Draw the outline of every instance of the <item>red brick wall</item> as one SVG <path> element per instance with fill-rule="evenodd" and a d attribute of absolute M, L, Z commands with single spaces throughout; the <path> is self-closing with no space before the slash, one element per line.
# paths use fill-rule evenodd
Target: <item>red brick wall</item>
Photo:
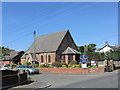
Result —
<path fill-rule="evenodd" d="M 93 68 L 89 69 L 75 68 L 38 68 L 41 73 L 43 72 L 52 73 L 91 73 L 100 72 L 104 72 L 104 68 Z"/>
<path fill-rule="evenodd" d="M 55 62 L 56 56 L 56 52 L 48 52 L 48 54 L 47 52 L 45 56 L 45 53 L 36 54 L 36 56 L 40 65 L 42 63 L 41 60 L 41 56 L 43 56 L 43 61 L 46 62 L 46 60 L 48 64 L 49 63 L 48 58 L 50 54 L 50 60 L 51 58 L 50 62 L 51 60 L 50 64 L 53 64 L 51 63 Z M 26 55 L 26 59 L 21 59 L 21 63 L 23 64 L 29 57 L 30 56 Z M 31 61 L 31 63 L 32 63 L 32 62 Z"/>
<path fill-rule="evenodd" d="M 36 54 L 37 60 L 38 58 L 39 64 L 43 63 L 41 61 L 41 56 L 43 56 L 43 61 L 46 62 L 47 60 L 47 63 L 53 64 L 51 63 L 55 62 L 55 58 L 56 54 L 55 52 L 48 52 L 47 54 L 46 52 L 46 56 L 44 53 L 38 54 Z M 48 61 L 49 56 L 50 54 L 50 60 L 51 62 Z"/>
<path fill-rule="evenodd" d="M 2 61 L 2 63 L 6 64 L 10 64 L 10 61 Z"/>

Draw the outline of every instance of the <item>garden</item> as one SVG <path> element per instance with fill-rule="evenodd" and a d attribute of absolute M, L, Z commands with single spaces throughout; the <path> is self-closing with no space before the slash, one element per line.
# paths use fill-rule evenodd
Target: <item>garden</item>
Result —
<path fill-rule="evenodd" d="M 77 64 L 79 63 L 76 61 L 71 61 L 69 64 L 57 62 L 55 62 L 51 64 L 46 63 L 42 64 L 38 65 L 40 64 L 34 64 L 33 67 L 37 67 L 46 68 L 81 68 L 81 63 Z M 87 65 L 89 69 L 90 68 L 102 68 L 99 66 L 100 67 L 95 66 L 91 66 L 90 62 L 89 61 Z M 23 65 L 31 65 L 31 63 L 29 62 L 24 62 Z"/>

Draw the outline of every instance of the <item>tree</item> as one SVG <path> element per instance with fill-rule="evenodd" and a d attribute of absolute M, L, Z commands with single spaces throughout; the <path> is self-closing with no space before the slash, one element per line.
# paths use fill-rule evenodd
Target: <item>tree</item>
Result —
<path fill-rule="evenodd" d="M 95 49 L 96 45 L 97 44 L 89 44 L 88 47 L 88 51 L 91 52 L 95 52 L 96 48 Z"/>
<path fill-rule="evenodd" d="M 77 50 L 83 54 L 84 52 L 84 46 L 78 46 L 77 48 L 79 49 Z"/>
<path fill-rule="evenodd" d="M 2 47 L 0 47 L 1 53 L 0 52 L 0 57 L 7 55 L 8 55 L 11 50 L 9 48 L 5 48 L 4 46 Z"/>
<path fill-rule="evenodd" d="M 96 44 L 88 44 L 90 45 L 78 46 L 79 53 L 80 51 L 83 55 L 85 52 L 95 52 L 96 48 Z"/>
<path fill-rule="evenodd" d="M 103 60 L 101 61 L 105 60 L 105 54 L 103 53 L 99 53 L 99 56 L 100 60 Z"/>
<path fill-rule="evenodd" d="M 90 61 L 94 58 L 92 57 L 92 55 L 93 57 L 92 52 L 84 52 L 84 55 L 86 55 Z"/>
<path fill-rule="evenodd" d="M 99 52 L 92 52 L 92 58 L 98 60 L 100 60 L 100 56 Z"/>
<path fill-rule="evenodd" d="M 114 51 L 110 51 L 111 57 L 111 59 L 115 60 L 113 61 L 118 61 L 118 65 L 119 65 L 120 57 L 120 50 L 116 50 Z"/>
<path fill-rule="evenodd" d="M 110 51 L 109 51 L 105 53 L 100 53 L 100 59 L 103 60 L 111 60 L 118 61 L 118 65 L 120 60 L 120 59 L 119 55 L 120 57 L 120 50 L 113 50 L 115 51 L 112 50 Z"/>

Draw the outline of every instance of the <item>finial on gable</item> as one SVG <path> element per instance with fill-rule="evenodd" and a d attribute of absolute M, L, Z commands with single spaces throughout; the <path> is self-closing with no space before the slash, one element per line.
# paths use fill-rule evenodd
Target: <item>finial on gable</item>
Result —
<path fill-rule="evenodd" d="M 106 41 L 105 44 L 105 46 L 109 46 L 108 41 Z"/>

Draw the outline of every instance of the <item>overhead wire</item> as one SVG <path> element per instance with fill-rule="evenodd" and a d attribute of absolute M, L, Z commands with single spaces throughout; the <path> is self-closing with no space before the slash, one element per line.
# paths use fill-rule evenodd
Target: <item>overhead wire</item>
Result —
<path fill-rule="evenodd" d="M 7 43 L 7 45 L 11 43 L 13 43 L 19 40 L 24 38 L 25 37 L 29 37 L 27 36 L 32 35 L 33 32 L 28 32 L 30 33 L 27 33 L 23 35 L 22 35 L 19 37 L 15 39 L 5 43 L 2 43 L 2 45 L 6 45 Z"/>

